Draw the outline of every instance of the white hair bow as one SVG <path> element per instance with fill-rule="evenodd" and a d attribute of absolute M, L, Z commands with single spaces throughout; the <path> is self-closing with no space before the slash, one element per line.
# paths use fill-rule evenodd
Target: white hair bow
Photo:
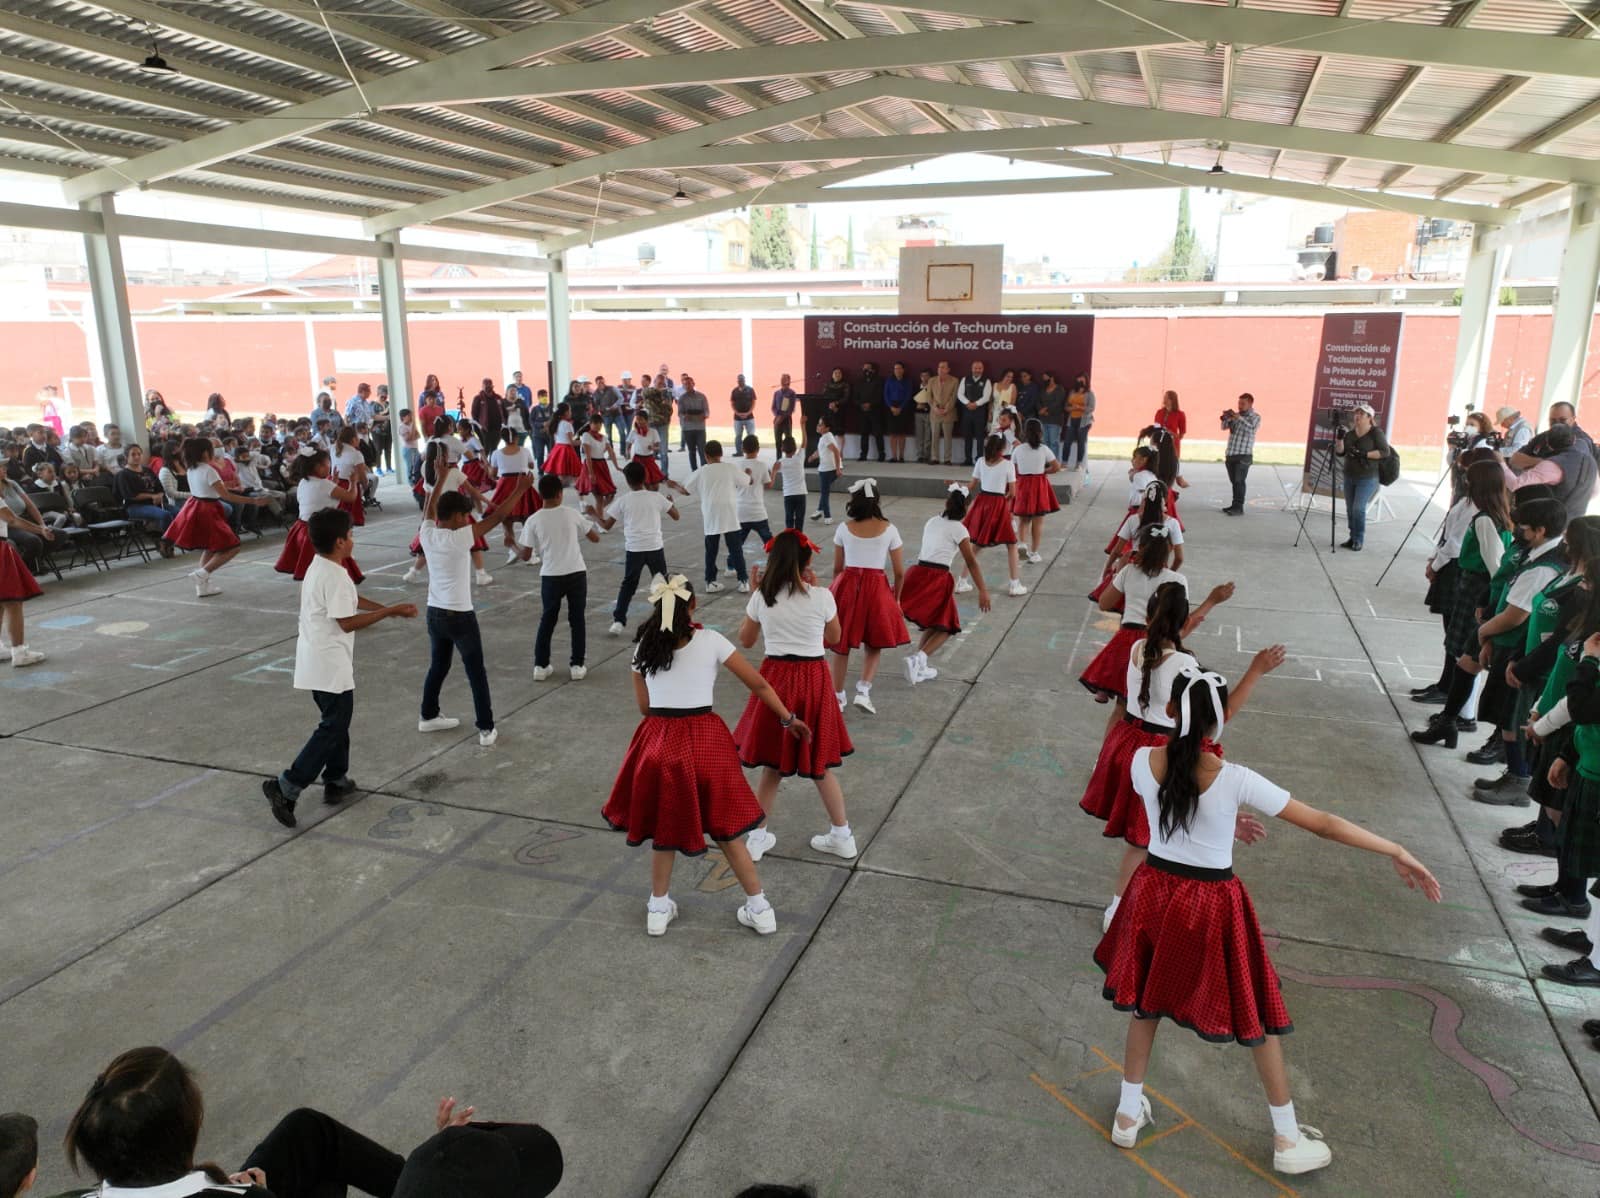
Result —
<path fill-rule="evenodd" d="M 1209 693 L 1215 718 L 1215 729 L 1212 739 L 1220 739 L 1225 726 L 1225 713 L 1221 698 L 1221 691 L 1226 685 L 1226 680 L 1222 675 L 1191 665 L 1182 670 L 1180 676 L 1191 684 L 1183 690 L 1179 703 L 1180 713 L 1179 735 L 1188 736 L 1191 730 L 1190 697 L 1197 686 L 1204 685 Z"/>
<path fill-rule="evenodd" d="M 662 628 L 670 631 L 674 625 L 675 603 L 681 601 L 686 604 L 690 601 L 690 593 L 686 577 L 679 574 L 670 577 L 663 575 L 653 576 L 649 592 L 649 600 L 652 604 L 660 603 L 662 607 Z"/>
<path fill-rule="evenodd" d="M 1165 484 L 1156 479 L 1145 486 L 1143 493 L 1143 498 L 1147 501 L 1154 500 L 1162 498 L 1166 489 Z"/>
<path fill-rule="evenodd" d="M 303 444 L 297 448 L 297 457 L 315 457 L 319 452 L 313 445 Z"/>
<path fill-rule="evenodd" d="M 1146 535 L 1163 539 L 1170 536 L 1170 530 L 1164 521 L 1160 523 L 1153 523 L 1143 526 L 1136 535 L 1141 538 Z"/>
<path fill-rule="evenodd" d="M 959 482 L 953 482 L 948 485 L 947 491 L 952 492 L 959 492 L 964 498 L 969 496 L 970 492 L 968 486 Z"/>
<path fill-rule="evenodd" d="M 878 484 L 875 478 L 864 478 L 850 485 L 848 489 L 849 493 L 853 494 L 864 491 L 868 498 L 876 497 Z"/>

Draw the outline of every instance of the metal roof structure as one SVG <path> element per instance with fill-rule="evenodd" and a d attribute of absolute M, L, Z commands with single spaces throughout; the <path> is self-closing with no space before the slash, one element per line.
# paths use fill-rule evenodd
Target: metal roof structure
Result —
<path fill-rule="evenodd" d="M 0 167 L 58 175 L 70 202 L 140 187 L 358 216 L 369 236 L 421 225 L 534 240 L 547 252 L 746 204 L 1149 188 L 1201 184 L 1498 224 L 1571 185 L 1600 184 L 1600 52 L 1584 43 L 1600 29 L 1600 6 L 1553 0 L 819 0 L 222 0 L 6 0 L 0 20 Z M 844 186 L 853 178 L 955 152 L 991 153 L 1094 172 L 1080 177 L 865 188 Z"/>

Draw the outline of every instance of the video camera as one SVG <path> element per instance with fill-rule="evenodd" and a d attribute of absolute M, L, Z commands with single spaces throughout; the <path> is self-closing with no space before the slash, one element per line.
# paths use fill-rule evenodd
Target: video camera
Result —
<path fill-rule="evenodd" d="M 1464 430 L 1457 427 L 1461 424 L 1463 416 L 1453 414 L 1447 417 L 1448 432 L 1446 437 L 1447 445 L 1452 451 L 1461 452 L 1470 447 L 1474 441 L 1483 440 L 1489 447 L 1497 449 L 1501 447 L 1502 437 L 1498 431 L 1492 429 L 1487 436 L 1472 430 Z M 1471 415 L 1475 409 L 1470 403 L 1466 408 L 1467 415 Z"/>

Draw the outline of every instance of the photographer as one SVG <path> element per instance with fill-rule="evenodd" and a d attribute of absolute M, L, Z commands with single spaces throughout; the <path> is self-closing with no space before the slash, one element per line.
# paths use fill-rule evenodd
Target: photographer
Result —
<path fill-rule="evenodd" d="M 1238 408 L 1225 410 L 1221 416 L 1221 427 L 1229 433 L 1225 457 L 1227 474 L 1232 487 L 1232 502 L 1223 510 L 1225 514 L 1236 516 L 1244 514 L 1245 490 L 1246 479 L 1253 460 L 1254 441 L 1261 422 L 1260 416 L 1254 409 L 1254 399 L 1250 393 L 1242 393 L 1238 398 Z"/>
<path fill-rule="evenodd" d="M 1367 403 L 1358 403 L 1351 409 L 1352 429 L 1340 424 L 1335 426 L 1335 452 L 1344 462 L 1344 487 L 1349 535 L 1342 547 L 1355 551 L 1363 549 L 1367 509 L 1379 486 L 1378 463 L 1392 451 L 1383 432 L 1376 427 L 1374 410 Z"/>

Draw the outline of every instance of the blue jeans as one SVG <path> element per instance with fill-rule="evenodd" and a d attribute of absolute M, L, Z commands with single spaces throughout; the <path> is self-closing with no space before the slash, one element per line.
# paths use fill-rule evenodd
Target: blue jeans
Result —
<path fill-rule="evenodd" d="M 667 569 L 663 549 L 640 551 L 625 551 L 625 571 L 613 613 L 613 621 L 626 625 L 629 606 L 645 570 L 656 576 L 667 576 Z"/>
<path fill-rule="evenodd" d="M 1067 422 L 1063 442 L 1063 464 L 1068 466 L 1068 459 L 1072 459 L 1071 465 L 1081 468 L 1086 464 L 1087 440 L 1090 426 L 1083 423 L 1081 418 L 1070 418 Z"/>
<path fill-rule="evenodd" d="M 1061 452 L 1061 438 L 1062 430 L 1059 425 L 1052 423 L 1042 424 L 1043 442 L 1059 460 Z"/>
<path fill-rule="evenodd" d="M 659 444 L 657 455 L 659 464 L 664 477 L 669 477 L 668 463 L 669 457 L 668 439 L 670 432 L 670 424 L 653 425 L 650 426 L 658 434 Z"/>
<path fill-rule="evenodd" d="M 619 450 L 625 447 L 627 438 L 632 421 L 626 416 L 612 413 L 604 416 L 604 433 L 609 444 L 613 429 L 617 432 L 617 439 L 616 443 Z"/>
<path fill-rule="evenodd" d="M 826 517 L 831 518 L 830 493 L 831 487 L 837 476 L 837 471 L 818 471 L 819 493 L 818 510 Z"/>
<path fill-rule="evenodd" d="M 531 434 L 531 450 L 537 467 L 541 473 L 550 448 L 550 441 L 548 435 L 542 431 Z"/>
<path fill-rule="evenodd" d="M 130 503 L 124 506 L 128 517 L 136 521 L 149 521 L 157 524 L 157 533 L 163 535 L 177 514 L 173 511 L 164 507 L 146 503 Z"/>
<path fill-rule="evenodd" d="M 705 462 L 704 449 L 706 442 L 706 433 L 703 429 L 681 429 L 681 436 L 684 448 L 688 455 L 689 468 L 692 472 Z"/>
<path fill-rule="evenodd" d="M 734 452 L 732 456 L 736 456 L 743 453 L 742 441 L 745 436 L 756 436 L 756 423 L 753 416 L 734 416 Z"/>
<path fill-rule="evenodd" d="M 414 486 L 420 477 L 421 463 L 421 457 L 419 451 L 413 447 L 403 447 L 402 456 L 407 483 Z"/>
<path fill-rule="evenodd" d="M 279 785 L 286 799 L 294 800 L 321 775 L 325 783 L 343 782 L 348 777 L 350 740 L 349 730 L 353 714 L 354 691 L 348 690 L 339 693 L 311 691 L 321 717 L 317 726 L 289 769 L 279 776 Z"/>
<path fill-rule="evenodd" d="M 1375 467 L 1369 474 L 1355 477 L 1347 472 L 1344 481 L 1349 539 L 1353 548 L 1361 548 L 1364 544 L 1367 508 L 1380 486 Z"/>
<path fill-rule="evenodd" d="M 746 532 L 742 530 L 721 534 L 710 533 L 704 535 L 705 553 L 705 580 L 708 585 L 717 579 L 716 565 L 719 541 L 726 544 L 729 567 L 734 569 L 740 582 L 746 582 L 748 577 L 742 547 Z"/>
<path fill-rule="evenodd" d="M 797 495 L 787 495 L 783 496 L 784 518 L 784 524 L 786 529 L 803 529 L 805 517 L 805 510 L 807 497 L 804 493 Z"/>
<path fill-rule="evenodd" d="M 424 682 L 420 715 L 425 721 L 440 715 L 439 697 L 443 683 L 451 668 L 454 653 L 459 652 L 472 694 L 476 726 L 479 731 L 489 731 L 495 726 L 478 622 L 474 611 L 458 611 L 429 606 L 425 615 L 431 646 L 430 664 Z"/>
<path fill-rule="evenodd" d="M 535 666 L 542 668 L 550 666 L 553 633 L 558 619 L 562 600 L 566 601 L 571 643 L 570 664 L 585 665 L 586 647 L 585 608 L 587 596 L 587 571 L 580 570 L 565 575 L 541 575 L 541 589 L 542 611 L 535 642 Z"/>
<path fill-rule="evenodd" d="M 755 532 L 758 537 L 758 541 L 764 553 L 766 543 L 772 539 L 772 533 L 769 521 L 762 520 L 760 521 L 747 521 L 741 522 L 741 528 L 738 534 L 741 551 L 751 532 Z"/>

